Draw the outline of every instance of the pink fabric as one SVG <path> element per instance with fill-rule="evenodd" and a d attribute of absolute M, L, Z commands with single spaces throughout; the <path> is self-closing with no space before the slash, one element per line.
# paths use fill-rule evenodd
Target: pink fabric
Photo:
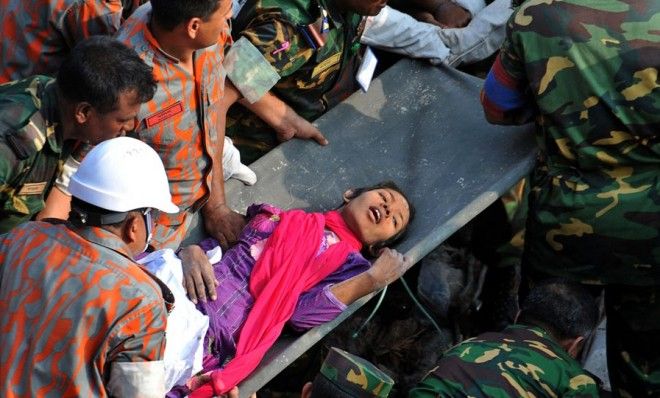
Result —
<path fill-rule="evenodd" d="M 242 328 L 237 346 L 236 356 L 222 369 L 211 373 L 211 382 L 206 384 L 192 392 L 188 397 L 195 398 L 208 397 L 225 393 L 242 381 L 256 368 L 263 357 L 279 336 L 285 324 L 292 315 L 300 295 L 317 284 L 345 262 L 350 252 L 360 250 L 362 245 L 346 225 L 338 212 L 334 211 L 323 214 L 317 213 L 306 213 L 300 210 L 293 210 L 280 214 L 281 220 L 267 244 L 261 256 L 254 266 L 249 286 L 255 302 Z M 317 257 L 318 249 L 326 226 L 334 232 L 341 240 Z"/>

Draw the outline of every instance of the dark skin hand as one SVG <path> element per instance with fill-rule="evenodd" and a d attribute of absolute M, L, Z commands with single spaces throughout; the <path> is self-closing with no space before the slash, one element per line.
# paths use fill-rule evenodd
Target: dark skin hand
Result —
<path fill-rule="evenodd" d="M 216 288 L 219 282 L 215 279 L 213 268 L 204 252 L 199 246 L 191 245 L 181 250 L 179 254 L 182 263 L 184 278 L 184 286 L 191 301 L 196 304 L 198 300 L 204 302 L 208 299 L 216 300 Z M 204 212 L 204 221 L 206 232 L 218 241 L 224 250 L 236 243 L 241 232 L 246 223 L 245 216 L 233 211 L 225 204 L 220 204 Z"/>
<path fill-rule="evenodd" d="M 449 28 L 461 28 L 467 26 L 471 19 L 470 13 L 466 10 L 453 2 L 449 0 L 396 0 L 389 2 L 391 6 L 412 16 L 419 21 L 429 23 L 440 27 L 444 29 Z"/>
<path fill-rule="evenodd" d="M 207 296 L 212 300 L 216 300 L 216 289 L 219 284 L 215 277 L 212 266 L 203 250 L 198 245 L 192 245 L 182 249 L 179 253 L 183 269 L 184 278 L 183 284 L 188 294 L 189 299 L 197 305 L 198 301 L 206 302 Z"/>
<path fill-rule="evenodd" d="M 205 229 L 208 234 L 219 242 L 221 247 L 226 250 L 237 242 L 241 232 L 247 223 L 245 216 L 232 210 L 226 204 L 222 203 L 204 212 L 204 223 Z"/>

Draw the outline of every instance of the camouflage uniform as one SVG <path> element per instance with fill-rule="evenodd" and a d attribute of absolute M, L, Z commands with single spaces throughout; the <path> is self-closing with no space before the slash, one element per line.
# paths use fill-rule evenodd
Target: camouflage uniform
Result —
<path fill-rule="evenodd" d="M 657 0 L 625 1 L 606 0 L 598 2 L 529 0 L 521 5 L 509 21 L 507 38 L 486 82 L 484 90 L 484 106 L 490 115 L 500 115 L 503 120 L 518 116 L 517 121 L 525 121 L 525 116 L 536 115 L 537 139 L 541 149 L 541 158 L 532 177 L 523 264 L 540 274 L 562 276 L 587 283 L 650 287 L 638 290 L 651 291 L 634 299 L 634 289 L 607 287 L 606 295 L 611 293 L 609 311 L 632 299 L 645 312 L 659 312 L 654 298 L 660 284 L 660 167 L 660 88 L 657 78 L 660 67 L 660 4 Z M 638 378 L 632 385 L 660 393 L 660 358 L 647 362 L 648 366 L 636 365 L 634 352 L 645 352 L 633 334 L 642 323 L 646 333 L 655 333 L 660 338 L 660 318 L 653 319 L 654 326 L 645 319 L 633 320 L 627 317 L 630 327 L 618 352 L 609 351 L 613 383 L 620 379 L 618 372 L 635 372 Z M 622 330 L 611 330 L 623 325 L 608 321 L 608 334 L 622 335 Z"/>
<path fill-rule="evenodd" d="M 596 381 L 556 342 L 541 328 L 516 325 L 509 327 L 498 333 L 486 333 L 465 341 L 447 351 L 436 367 L 409 393 L 409 398 L 440 397 L 493 397 L 497 398 L 518 397 L 599 397 Z"/>
<path fill-rule="evenodd" d="M 361 59 L 361 47 L 359 39 L 363 25 L 363 18 L 355 13 L 341 13 L 336 9 L 332 0 L 249 0 L 242 9 L 233 26 L 233 34 L 245 37 L 256 46 L 281 77 L 271 92 L 294 109 L 300 115 L 309 121 L 315 119 L 346 98 L 357 89 L 355 75 Z M 277 145 L 277 139 L 272 129 L 243 107 L 233 106 L 228 114 L 227 133 L 233 140 L 247 165 Z M 313 23 L 325 44 L 314 49 L 304 36 L 302 27 Z M 323 32 L 324 21 L 328 30 Z"/>
<path fill-rule="evenodd" d="M 38 74 L 55 76 L 60 66 L 72 48 L 79 42 L 93 35 L 112 35 L 117 31 L 123 19 L 133 11 L 143 0 L 0 0 L 0 20 L 3 34 L 0 40 L 0 84 Z"/>
<path fill-rule="evenodd" d="M 324 377 L 347 395 L 353 397 L 371 397 L 386 398 L 389 394 L 393 386 L 394 382 L 390 377 L 374 365 L 363 359 L 340 349 L 332 347 L 325 359 L 320 371 L 319 377 Z"/>
<path fill-rule="evenodd" d="M 75 228 L 69 225 L 40 222 L 28 222 L 0 237 L 0 357 L 0 396 L 7 398 L 20 397 L 120 397 L 135 396 L 146 397 L 163 396 L 165 371 L 162 360 L 165 348 L 165 332 L 168 308 L 172 308 L 173 296 L 164 284 L 141 269 L 131 258 L 128 246 L 114 234 L 97 227 Z"/>
<path fill-rule="evenodd" d="M 53 79 L 41 75 L 23 80 L 0 85 L 0 206 L 0 233 L 6 232 L 19 224 L 28 220 L 44 208 L 44 200 L 71 149 L 68 145 L 64 145 L 61 132 L 58 126 L 60 117 L 59 112 L 56 85 Z"/>

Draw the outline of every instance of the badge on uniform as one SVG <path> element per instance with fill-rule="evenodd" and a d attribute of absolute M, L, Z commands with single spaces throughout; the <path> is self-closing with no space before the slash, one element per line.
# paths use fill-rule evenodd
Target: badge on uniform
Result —
<path fill-rule="evenodd" d="M 43 193 L 47 185 L 47 182 L 43 182 L 31 183 L 27 183 L 23 184 L 17 195 L 21 196 L 22 195 L 39 195 Z"/>
<path fill-rule="evenodd" d="M 184 111 L 183 106 L 181 101 L 178 101 L 168 106 L 162 110 L 155 113 L 151 115 L 146 118 L 146 124 L 147 128 L 149 128 L 181 113 Z"/>

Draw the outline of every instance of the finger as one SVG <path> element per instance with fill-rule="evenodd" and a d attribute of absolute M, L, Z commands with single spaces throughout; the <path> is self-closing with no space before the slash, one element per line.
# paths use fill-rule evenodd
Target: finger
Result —
<path fill-rule="evenodd" d="M 192 278 L 197 295 L 199 301 L 206 302 L 207 299 L 206 294 L 206 289 L 203 277 L 202 278 L 201 272 L 197 272 L 192 275 Z"/>
<path fill-rule="evenodd" d="M 229 246 L 227 239 L 225 235 L 226 234 L 218 234 L 220 235 L 216 237 L 216 239 L 220 245 L 223 251 L 227 250 L 227 249 Z"/>
<path fill-rule="evenodd" d="M 203 266 L 201 274 L 206 290 L 209 294 L 210 299 L 214 301 L 217 297 L 216 292 L 216 281 L 212 266 L 208 264 Z"/>
<path fill-rule="evenodd" d="M 414 264 L 411 258 L 404 256 L 403 259 L 403 266 L 404 272 L 411 268 Z"/>
<path fill-rule="evenodd" d="M 239 392 L 238 387 L 233 387 L 228 393 L 228 397 L 231 398 L 238 398 L 239 396 Z"/>
<path fill-rule="evenodd" d="M 199 303 L 198 302 L 194 284 L 192 278 L 190 274 L 186 273 L 184 277 L 185 283 L 185 287 L 188 294 L 189 299 L 195 304 Z"/>
<path fill-rule="evenodd" d="M 326 138 L 320 131 L 316 130 L 316 131 L 312 136 L 313 139 L 320 145 L 324 146 L 328 144 L 329 142 Z"/>

